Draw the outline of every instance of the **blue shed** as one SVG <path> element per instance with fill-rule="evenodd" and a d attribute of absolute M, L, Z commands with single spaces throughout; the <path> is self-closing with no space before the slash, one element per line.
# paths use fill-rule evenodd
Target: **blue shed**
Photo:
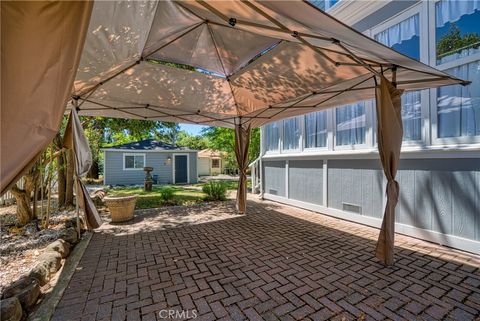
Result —
<path fill-rule="evenodd" d="M 182 147 L 178 147 L 151 139 L 139 141 L 110 147 L 101 149 L 104 153 L 104 185 L 139 185 L 143 184 L 145 175 L 143 168 L 147 166 L 153 168 L 152 174 L 157 180 L 157 184 L 185 184 L 197 182 L 197 151 Z"/>

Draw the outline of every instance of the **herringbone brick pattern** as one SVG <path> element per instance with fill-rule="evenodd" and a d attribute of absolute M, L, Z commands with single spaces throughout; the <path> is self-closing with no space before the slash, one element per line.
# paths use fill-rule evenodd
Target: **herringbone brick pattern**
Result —
<path fill-rule="evenodd" d="M 269 202 L 250 201 L 248 215 L 214 222 L 163 230 L 150 226 L 148 231 L 117 235 L 109 230 L 95 233 L 83 258 L 53 316 L 54 321 L 121 320 L 167 320 L 159 315 L 160 310 L 195 311 L 198 320 L 464 320 L 480 319 L 480 257 L 402 236 L 397 237 L 396 260 L 395 267 L 383 267 L 373 255 L 378 230 L 360 225 L 331 218 L 315 213 Z M 233 204 L 224 207 L 234 212 Z"/>

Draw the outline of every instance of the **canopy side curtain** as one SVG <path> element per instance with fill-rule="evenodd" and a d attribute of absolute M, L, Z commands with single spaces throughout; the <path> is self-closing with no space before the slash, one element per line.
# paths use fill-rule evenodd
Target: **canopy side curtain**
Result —
<path fill-rule="evenodd" d="M 74 158 L 74 175 L 76 186 L 76 197 L 77 205 L 83 210 L 84 216 L 84 221 L 87 228 L 91 229 L 99 227 L 102 223 L 101 219 L 91 198 L 86 188 L 80 179 L 89 173 L 88 172 L 92 164 L 92 156 L 88 141 L 85 135 L 78 115 L 75 109 L 72 108 L 64 136 L 63 145 L 73 152 Z"/>
<path fill-rule="evenodd" d="M 395 220 L 395 208 L 398 201 L 399 193 L 399 185 L 395 178 L 398 167 L 403 136 L 403 129 L 401 113 L 401 95 L 403 90 L 396 89 L 394 85 L 384 77 L 380 76 L 380 84 L 376 90 L 377 131 L 379 156 L 382 164 L 387 181 L 386 193 L 387 199 L 383 220 L 376 248 L 376 257 L 388 266 L 394 264 L 394 242 Z"/>
<path fill-rule="evenodd" d="M 247 174 L 246 174 L 248 167 L 248 153 L 250 141 L 250 137 L 251 129 L 250 125 L 246 126 L 246 127 L 241 124 L 236 124 L 235 129 L 235 151 L 239 172 L 239 180 L 237 189 L 236 204 L 236 208 L 239 213 L 246 213 L 247 189 Z"/>
<path fill-rule="evenodd" d="M 92 10 L 93 1 L 34 1 L 30 2 L 16 1 L 2 1 L 0 5 L 1 19 L 1 93 L 1 139 L 0 194 L 6 192 L 29 168 L 40 153 L 52 140 L 59 128 L 72 87 L 79 63 Z"/>

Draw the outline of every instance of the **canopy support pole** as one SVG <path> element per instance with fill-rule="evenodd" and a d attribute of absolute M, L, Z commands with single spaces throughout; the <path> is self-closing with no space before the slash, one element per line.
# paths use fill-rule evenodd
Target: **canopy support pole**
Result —
<path fill-rule="evenodd" d="M 239 214 L 243 214 L 246 212 L 247 192 L 247 177 L 246 172 L 248 168 L 248 153 L 250 141 L 251 128 L 249 124 L 245 129 L 241 122 L 241 118 L 239 118 L 238 124 L 236 121 L 235 128 L 235 153 L 238 166 L 239 170 L 239 178 L 236 199 L 236 208 Z"/>
<path fill-rule="evenodd" d="M 380 78 L 380 84 L 376 91 L 377 131 L 379 155 L 387 181 L 386 194 L 387 200 L 381 228 L 376 248 L 376 256 L 380 261 L 386 265 L 392 265 L 394 262 L 394 244 L 395 222 L 395 208 L 398 201 L 399 193 L 399 185 L 395 178 L 399 163 L 403 134 L 403 127 L 401 113 L 401 95 L 404 90 L 399 90 L 389 81 L 382 75 Z M 392 78 L 395 80 L 395 72 Z"/>

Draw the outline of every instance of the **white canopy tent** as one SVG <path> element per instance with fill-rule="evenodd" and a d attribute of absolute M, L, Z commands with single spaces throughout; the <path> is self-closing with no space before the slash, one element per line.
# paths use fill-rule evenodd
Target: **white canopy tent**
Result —
<path fill-rule="evenodd" d="M 380 154 L 389 183 L 387 189 L 388 201 L 377 256 L 389 265 L 393 260 L 393 217 L 399 185 L 394 181 L 402 135 L 399 98 L 402 90 L 415 90 L 453 84 L 467 84 L 462 81 L 398 53 L 353 30 L 305 1 L 190 1 L 138 1 L 128 2 L 98 1 L 94 3 L 85 42 L 68 107 L 76 109 L 79 115 L 114 117 L 168 121 L 236 128 L 237 158 L 241 174 L 237 202 L 238 211 L 245 212 L 248 139 L 250 129 L 272 121 L 362 100 L 377 98 L 377 105 Z M 20 149 L 1 162 L 13 163 L 26 152 Z M 22 170 L 21 166 L 10 166 L 9 178 L 14 177 Z M 25 101 L 33 112 L 40 101 Z M 49 36 L 40 30 L 31 29 L 40 38 Z M 11 181 L 2 178 L 2 191 Z M 59 109 L 55 109 L 50 116 L 58 118 Z M 20 27 L 21 19 L 9 22 Z M 72 35 L 72 41 L 84 35 Z M 34 72 L 43 72 L 41 64 Z M 179 63 L 191 68 L 178 68 Z M 2 2 L 2 31 L 4 7 Z M 28 19 L 28 11 L 23 18 Z M 4 120 L 2 106 L 2 125 Z"/>

